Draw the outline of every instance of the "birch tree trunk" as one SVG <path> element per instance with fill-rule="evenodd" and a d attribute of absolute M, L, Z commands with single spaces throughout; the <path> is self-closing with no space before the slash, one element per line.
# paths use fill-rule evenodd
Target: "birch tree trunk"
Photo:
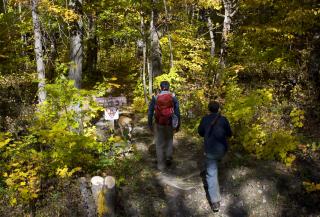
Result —
<path fill-rule="evenodd" d="M 195 13 L 195 6 L 196 5 L 192 4 L 191 9 L 191 24 L 193 24 Z"/>
<path fill-rule="evenodd" d="M 157 32 L 156 25 L 158 18 L 158 12 L 156 8 L 155 7 L 156 2 L 157 4 L 157 0 L 152 0 L 152 7 L 150 23 L 150 39 L 151 43 L 150 50 L 150 55 L 151 73 L 153 77 L 160 75 L 162 71 L 162 62 L 160 46 L 159 40 L 159 36 Z"/>
<path fill-rule="evenodd" d="M 22 53 L 21 51 L 22 56 L 25 56 L 26 54 L 25 49 L 27 46 L 27 41 L 26 34 L 21 33 L 22 49 Z M 22 6 L 21 4 L 23 3 L 19 2 L 18 4 L 19 18 L 21 23 L 23 22 L 22 11 Z M 27 64 L 25 64 L 26 70 L 27 68 Z"/>
<path fill-rule="evenodd" d="M 83 34 L 83 26 L 82 19 L 80 16 L 77 21 L 75 21 L 73 26 L 71 30 L 70 53 L 71 64 L 69 72 L 69 77 L 70 79 L 75 81 L 75 84 L 74 84 L 76 88 L 81 88 L 82 72 L 83 50 L 82 42 Z M 76 14 L 81 15 L 82 9 L 82 0 L 71 0 L 70 3 L 71 8 L 75 11 Z"/>
<path fill-rule="evenodd" d="M 209 32 L 210 38 L 211 47 L 210 48 L 210 59 L 212 63 L 215 55 L 215 40 L 214 36 L 213 25 L 209 14 L 208 13 L 207 19 Z M 219 81 L 220 76 L 219 71 L 216 70 L 216 73 L 214 73 L 212 67 L 210 67 L 210 72 L 209 70 L 208 79 L 210 88 L 211 90 L 211 85 L 213 85 L 218 81 Z"/>
<path fill-rule="evenodd" d="M 143 85 L 144 95 L 145 103 L 148 104 L 147 92 L 146 81 L 146 73 L 147 55 L 147 49 L 146 44 L 147 46 L 146 39 L 145 30 L 144 19 L 142 13 L 141 14 L 140 20 L 141 22 L 141 27 L 140 25 L 141 30 L 143 47 L 142 46 L 143 56 L 143 60 L 142 73 L 142 77 Z"/>
<path fill-rule="evenodd" d="M 168 24 L 168 16 L 169 18 L 167 7 L 166 0 L 163 0 L 164 7 L 165 11 L 165 18 L 166 28 L 168 36 L 168 40 L 170 55 L 170 70 L 173 66 L 173 54 L 172 43 L 171 36 Z"/>
<path fill-rule="evenodd" d="M 147 61 L 146 52 L 147 50 L 146 45 L 144 42 L 143 49 L 143 74 L 142 72 L 143 79 L 143 83 L 144 93 L 145 103 L 148 104 L 147 92 L 146 81 L 146 67 Z"/>
<path fill-rule="evenodd" d="M 152 97 L 153 93 L 153 79 L 152 68 L 152 64 L 151 64 L 149 59 L 147 59 L 148 74 L 149 80 L 149 96 Z"/>
<path fill-rule="evenodd" d="M 208 26 L 210 38 L 211 47 L 210 52 L 210 56 L 213 58 L 215 54 L 215 42 L 214 37 L 213 26 L 210 16 L 208 15 L 207 20 L 208 22 Z"/>
<path fill-rule="evenodd" d="M 39 83 L 38 84 L 38 97 L 39 103 L 42 103 L 46 99 L 45 82 L 45 66 L 43 56 L 42 34 L 41 31 L 39 17 L 37 10 L 38 0 L 32 0 L 32 15 L 33 25 L 34 35 L 35 53 L 37 70 Z"/>
<path fill-rule="evenodd" d="M 237 10 L 235 7 L 236 7 L 236 1 L 234 0 L 222 0 L 224 8 L 224 18 L 222 36 L 222 40 L 220 53 L 220 57 L 219 62 L 223 69 L 225 67 L 226 63 L 227 52 L 228 44 L 228 36 L 231 30 L 232 18 L 235 14 Z"/>

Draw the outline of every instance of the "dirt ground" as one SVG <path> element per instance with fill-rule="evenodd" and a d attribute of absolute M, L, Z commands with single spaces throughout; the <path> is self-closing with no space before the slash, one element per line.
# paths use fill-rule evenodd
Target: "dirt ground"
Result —
<path fill-rule="evenodd" d="M 318 192 L 308 193 L 303 189 L 302 182 L 304 177 L 299 168 L 299 163 L 293 168 L 288 168 L 280 163 L 272 161 L 259 161 L 237 153 L 228 153 L 219 166 L 219 178 L 222 197 L 221 208 L 218 213 L 214 213 L 210 208 L 204 180 L 204 170 L 201 140 L 180 132 L 174 135 L 174 164 L 163 173 L 156 170 L 155 146 L 151 135 L 146 128 L 146 120 L 142 120 L 135 126 L 133 143 L 137 150 L 142 156 L 137 174 L 133 178 L 132 185 L 127 185 L 120 188 L 118 192 L 119 198 L 118 216 L 175 217 L 208 217 L 212 216 L 231 217 L 265 217 L 269 216 L 290 217 L 313 217 L 320 216 L 320 196 Z M 309 171 L 319 171 L 320 167 L 312 168 L 312 163 Z M 306 161 L 302 157 L 300 161 Z"/>

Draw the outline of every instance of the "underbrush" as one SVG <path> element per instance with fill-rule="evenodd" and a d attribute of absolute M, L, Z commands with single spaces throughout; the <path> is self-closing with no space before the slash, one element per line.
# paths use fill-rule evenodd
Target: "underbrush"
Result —
<path fill-rule="evenodd" d="M 40 211 L 44 206 L 59 206 L 53 201 L 65 199 L 71 191 L 75 178 L 92 174 L 101 175 L 107 171 L 111 175 L 115 174 L 119 184 L 125 182 L 124 174 L 131 174 L 132 161 L 128 162 L 124 153 L 126 149 L 126 142 L 110 133 L 105 140 L 101 140 L 94 122 L 103 108 L 97 105 L 93 97 L 100 94 L 96 91 L 79 90 L 74 87 L 73 82 L 61 77 L 53 84 L 46 84 L 47 100 L 35 108 L 35 113 L 30 115 L 30 121 L 27 128 L 17 133 L 5 132 L 0 132 L 0 165 L 1 169 L 0 180 L 0 216 L 23 216 Z M 60 209 L 54 207 L 53 211 L 63 213 L 67 211 L 61 205 Z"/>

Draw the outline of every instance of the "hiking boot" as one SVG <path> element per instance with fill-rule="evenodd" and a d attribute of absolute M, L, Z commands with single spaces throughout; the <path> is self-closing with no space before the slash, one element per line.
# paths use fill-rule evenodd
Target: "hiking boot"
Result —
<path fill-rule="evenodd" d="M 210 203 L 210 206 L 214 213 L 215 212 L 219 212 L 220 206 L 220 202 L 216 202 L 214 203 Z"/>

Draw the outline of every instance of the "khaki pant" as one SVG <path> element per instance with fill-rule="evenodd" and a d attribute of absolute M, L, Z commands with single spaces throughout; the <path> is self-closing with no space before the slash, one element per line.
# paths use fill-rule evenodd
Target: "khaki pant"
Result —
<path fill-rule="evenodd" d="M 157 168 L 162 171 L 165 167 L 165 161 L 172 158 L 173 148 L 173 128 L 170 126 L 165 126 L 156 124 L 155 141 L 156 145 L 157 163 Z"/>

